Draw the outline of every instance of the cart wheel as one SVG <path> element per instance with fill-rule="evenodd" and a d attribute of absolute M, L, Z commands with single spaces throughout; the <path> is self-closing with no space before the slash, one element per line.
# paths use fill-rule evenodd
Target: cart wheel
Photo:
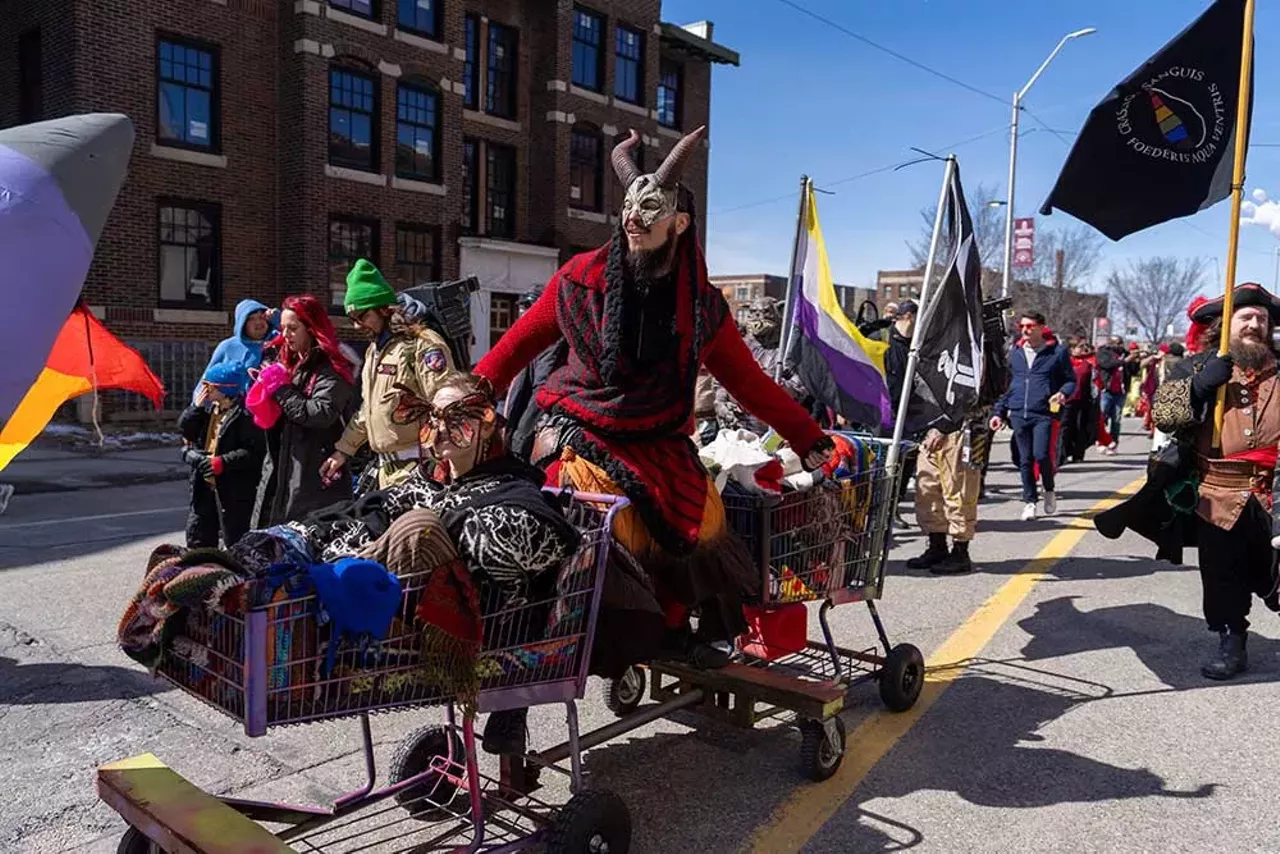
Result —
<path fill-rule="evenodd" d="M 121 838 L 117 848 L 117 854 L 162 854 L 162 849 L 137 829 L 130 827 Z"/>
<path fill-rule="evenodd" d="M 625 802 L 612 791 L 601 789 L 592 789 L 575 794 L 560 812 L 552 825 L 547 847 L 548 854 L 628 854 L 631 840 L 631 819 Z"/>
<path fill-rule="evenodd" d="M 802 739 L 800 753 L 802 773 L 814 782 L 822 782 L 833 776 L 841 765 L 845 751 L 846 741 L 846 728 L 842 718 L 836 716 L 825 722 L 810 718 L 800 724 Z M 830 722 L 830 733 L 826 724 Z"/>
<path fill-rule="evenodd" d="M 618 717 L 624 717 L 635 711 L 643 699 L 646 687 L 646 676 L 644 670 L 633 666 L 627 668 L 622 676 L 606 683 L 604 693 L 605 706 Z"/>
<path fill-rule="evenodd" d="M 879 688 L 882 701 L 889 710 L 896 712 L 903 712 L 911 708 L 916 702 L 920 694 L 924 683 L 925 667 L 923 656 L 918 648 L 910 644 L 900 644 L 892 648 L 886 657 L 879 678 Z"/>
<path fill-rule="evenodd" d="M 453 761 L 466 764 L 465 749 L 462 739 L 454 730 L 442 725 L 431 725 L 418 730 L 401 743 L 391 761 L 389 776 L 393 785 L 428 771 L 434 758 L 452 756 Z M 413 818 L 425 821 L 437 821 L 449 818 L 452 814 L 442 807 L 451 806 L 460 788 L 450 780 L 437 777 L 399 791 L 395 796 L 396 802 L 410 813 Z"/>

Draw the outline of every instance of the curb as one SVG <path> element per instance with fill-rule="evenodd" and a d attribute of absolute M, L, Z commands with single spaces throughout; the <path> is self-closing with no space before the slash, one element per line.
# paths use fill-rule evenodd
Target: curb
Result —
<path fill-rule="evenodd" d="M 25 481 L 15 479 L 9 481 L 15 488 L 15 495 L 26 495 L 84 491 L 103 489 L 114 487 L 126 487 L 182 481 L 187 479 L 189 473 L 186 469 L 166 472 L 129 474 L 108 476 L 98 479 L 31 480 Z"/>

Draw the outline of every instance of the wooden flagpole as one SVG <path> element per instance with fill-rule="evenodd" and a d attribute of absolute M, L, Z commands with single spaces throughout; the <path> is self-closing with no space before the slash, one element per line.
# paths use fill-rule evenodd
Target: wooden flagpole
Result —
<path fill-rule="evenodd" d="M 1253 36 L 1256 0 L 1245 0 L 1241 69 L 1239 79 L 1231 201 L 1231 225 L 1226 266 L 1226 275 L 1219 354 L 1224 356 L 1229 352 L 1231 319 L 1234 311 L 1234 295 L 1246 161 L 1251 92 L 1250 87 L 1253 57 Z M 1221 448 L 1221 434 L 1225 412 L 1226 384 L 1218 389 L 1214 418 L 1213 449 Z"/>

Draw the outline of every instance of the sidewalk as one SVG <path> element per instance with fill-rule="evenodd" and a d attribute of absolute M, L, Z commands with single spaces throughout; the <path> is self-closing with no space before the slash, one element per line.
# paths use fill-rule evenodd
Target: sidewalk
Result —
<path fill-rule="evenodd" d="M 61 450 L 32 446 L 23 451 L 0 474 L 0 483 L 13 484 L 18 495 L 91 489 L 184 480 L 191 470 L 180 460 L 177 444 L 167 447 L 154 447 L 136 450 L 105 450 L 96 453 L 90 450 Z"/>

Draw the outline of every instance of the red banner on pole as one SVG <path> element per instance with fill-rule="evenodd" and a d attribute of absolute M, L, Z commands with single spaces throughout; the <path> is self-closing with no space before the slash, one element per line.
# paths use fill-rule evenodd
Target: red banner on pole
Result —
<path fill-rule="evenodd" d="M 1035 219 L 1029 218 L 1015 218 L 1014 235 L 1014 243 L 1013 266 L 1019 268 L 1025 268 L 1034 266 L 1034 253 Z"/>

